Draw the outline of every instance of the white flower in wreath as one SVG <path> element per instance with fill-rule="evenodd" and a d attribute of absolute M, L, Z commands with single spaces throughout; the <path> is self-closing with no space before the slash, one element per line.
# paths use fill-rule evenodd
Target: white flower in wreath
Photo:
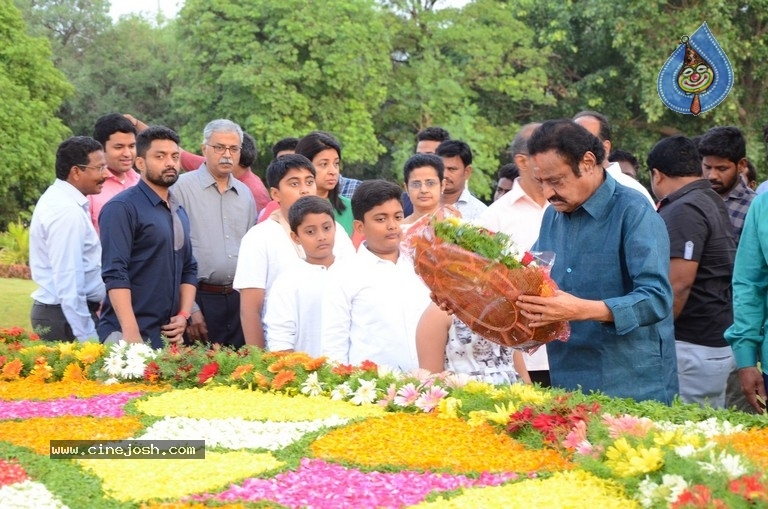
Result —
<path fill-rule="evenodd" d="M 375 380 L 363 380 L 359 380 L 360 386 L 355 392 L 351 402 L 356 405 L 369 404 L 374 402 L 377 398 L 377 389 Z"/>

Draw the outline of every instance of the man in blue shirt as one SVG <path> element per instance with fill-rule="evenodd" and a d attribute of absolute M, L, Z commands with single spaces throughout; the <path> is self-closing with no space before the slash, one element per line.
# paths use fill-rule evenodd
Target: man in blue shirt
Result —
<path fill-rule="evenodd" d="M 178 134 L 166 127 L 154 126 L 138 134 L 136 165 L 143 175 L 139 184 L 119 194 L 105 205 L 99 217 L 102 248 L 102 275 L 108 295 L 97 327 L 101 342 L 124 340 L 128 342 L 150 341 L 154 348 L 163 347 L 162 335 L 170 342 L 181 342 L 195 297 L 197 280 L 197 265 L 192 253 L 188 216 L 168 188 L 178 180 L 180 151 Z"/>
<path fill-rule="evenodd" d="M 535 251 L 553 251 L 557 256 L 550 275 L 561 289 L 552 297 L 520 296 L 519 305 L 533 328 L 564 319 L 571 322 L 571 335 L 567 342 L 556 341 L 547 345 L 552 385 L 568 389 L 597 390 L 614 397 L 628 397 L 638 400 L 656 400 L 669 404 L 678 390 L 672 309 L 673 296 L 669 279 L 669 241 L 664 223 L 646 199 L 635 191 L 620 185 L 603 169 L 604 149 L 599 139 L 571 120 L 552 120 L 546 122 L 533 133 L 527 145 L 534 162 L 534 173 L 551 205 L 544 215 Z"/>

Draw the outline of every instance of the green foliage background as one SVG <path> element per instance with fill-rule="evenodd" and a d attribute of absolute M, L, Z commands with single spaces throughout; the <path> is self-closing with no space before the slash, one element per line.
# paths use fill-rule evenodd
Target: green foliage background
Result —
<path fill-rule="evenodd" d="M 0 108 L 0 229 L 29 210 L 52 179 L 55 147 L 68 134 L 90 134 L 96 117 L 112 111 L 131 113 L 150 124 L 161 123 L 180 131 L 185 147 L 196 151 L 204 124 L 215 117 L 233 118 L 255 137 L 261 150 L 256 170 L 260 174 L 270 159 L 269 147 L 278 139 L 320 129 L 334 133 L 343 144 L 344 173 L 352 177 L 399 179 L 403 162 L 414 149 L 414 133 L 428 125 L 440 125 L 471 144 L 476 157 L 471 189 L 481 197 L 489 197 L 494 173 L 505 160 L 505 150 L 518 128 L 525 123 L 572 115 L 583 108 L 606 113 L 613 123 L 613 146 L 634 152 L 642 162 L 653 143 L 670 134 L 698 135 L 715 125 L 738 125 L 748 137 L 748 156 L 756 163 L 761 177 L 766 176 L 763 128 L 768 121 L 764 83 L 768 74 L 768 0 L 679 0 L 639 2 L 632 0 L 473 0 L 456 9 L 439 0 L 328 0 L 320 3 L 297 0 L 187 0 L 176 19 L 109 18 L 109 0 L 14 0 L 0 0 L 0 84 L 4 93 Z M 683 35 L 689 35 L 706 20 L 734 66 L 735 85 L 725 102 L 698 117 L 673 113 L 662 105 L 656 91 L 656 75 Z"/>

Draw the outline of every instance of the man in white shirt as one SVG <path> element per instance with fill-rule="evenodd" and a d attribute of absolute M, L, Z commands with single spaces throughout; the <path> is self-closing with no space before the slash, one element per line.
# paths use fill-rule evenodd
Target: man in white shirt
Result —
<path fill-rule="evenodd" d="M 400 254 L 401 226 L 404 216 L 400 199 L 401 189 L 395 184 L 381 180 L 370 180 L 362 183 L 352 198 L 355 231 L 365 235 L 366 241 L 359 248 L 356 261 L 343 271 L 328 290 L 322 325 L 323 351 L 331 359 L 356 366 L 366 360 L 408 372 L 418 367 L 415 336 L 418 320 L 430 302 L 429 291 L 415 273 L 411 261 Z"/>
<path fill-rule="evenodd" d="M 505 233 L 511 237 L 516 246 L 522 251 L 530 249 L 538 237 L 543 215 L 549 205 L 539 182 L 534 179 L 532 168 L 532 161 L 528 155 L 527 142 L 533 132 L 540 124 L 532 123 L 522 127 L 512 142 L 510 150 L 520 175 L 514 182 L 512 189 L 492 204 L 488 208 L 477 220 L 480 225 L 492 231 Z M 536 382 L 546 387 L 550 386 L 549 368 L 546 348 L 542 347 L 532 354 L 524 354 L 524 360 L 530 379 L 522 378 L 526 381 Z"/>
<path fill-rule="evenodd" d="M 445 168 L 444 177 L 443 204 L 455 206 L 466 221 L 473 221 L 481 215 L 487 208 L 485 204 L 471 194 L 466 187 L 472 173 L 472 153 L 468 144 L 459 140 L 446 140 L 437 147 L 435 154 L 443 159 Z"/>
<path fill-rule="evenodd" d="M 611 129 L 607 118 L 603 115 L 594 111 L 582 111 L 573 116 L 573 121 L 586 129 L 601 141 L 605 149 L 606 156 L 601 163 L 606 170 L 619 184 L 636 190 L 642 194 L 649 202 L 655 210 L 656 204 L 649 192 L 643 185 L 636 180 L 622 172 L 619 163 L 610 163 L 608 160 L 612 145 L 611 140 Z"/>
<path fill-rule="evenodd" d="M 91 221 L 87 196 L 100 193 L 108 174 L 104 151 L 100 143 L 89 137 L 78 136 L 66 140 L 59 145 L 56 155 L 56 180 L 41 196 L 34 210 L 30 227 L 30 266 L 33 280 L 40 287 L 31 294 L 34 302 L 30 315 L 32 326 L 45 341 L 85 341 L 98 339 L 95 314 L 105 296 L 105 286 L 101 277 L 101 246 L 98 235 Z"/>

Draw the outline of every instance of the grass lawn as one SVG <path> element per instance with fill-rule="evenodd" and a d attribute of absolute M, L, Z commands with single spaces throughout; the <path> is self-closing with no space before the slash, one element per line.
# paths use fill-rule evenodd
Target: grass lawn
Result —
<path fill-rule="evenodd" d="M 0 327 L 5 327 L 20 326 L 31 331 L 31 325 L 29 319 L 30 310 L 33 302 L 30 295 L 37 286 L 32 280 L 14 279 L 4 279 L 0 278 Z"/>

